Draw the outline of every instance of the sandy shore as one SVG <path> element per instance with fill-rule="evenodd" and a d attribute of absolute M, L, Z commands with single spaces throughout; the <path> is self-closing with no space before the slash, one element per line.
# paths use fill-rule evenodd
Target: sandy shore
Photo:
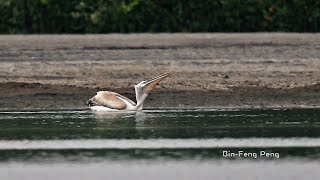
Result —
<path fill-rule="evenodd" d="M 18 35 L 14 36 L 0 35 L 0 108 L 85 108 L 84 102 L 94 95 L 97 90 L 113 90 L 134 99 L 133 85 L 144 79 L 151 78 L 163 72 L 170 71 L 174 74 L 161 83 L 148 97 L 145 107 L 281 107 L 320 106 L 320 34 L 251 33 L 245 34 L 138 34 L 122 35 L 118 34 L 104 35 Z"/>

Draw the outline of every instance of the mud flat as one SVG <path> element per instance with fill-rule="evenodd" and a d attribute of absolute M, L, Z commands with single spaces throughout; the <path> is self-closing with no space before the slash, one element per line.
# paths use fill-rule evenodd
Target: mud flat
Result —
<path fill-rule="evenodd" d="M 151 78 L 163 72 L 170 71 L 174 74 L 159 85 L 149 96 L 145 105 L 146 108 L 190 107 L 209 107 L 213 108 L 230 107 L 283 107 L 320 106 L 320 34 L 255 33 L 241 34 L 134 34 L 124 35 L 120 34 L 96 35 L 0 35 L 0 109 L 23 108 L 27 109 L 36 108 L 46 109 L 67 108 L 85 108 L 84 102 L 99 90 L 113 90 L 134 99 L 133 85 L 144 79 Z"/>

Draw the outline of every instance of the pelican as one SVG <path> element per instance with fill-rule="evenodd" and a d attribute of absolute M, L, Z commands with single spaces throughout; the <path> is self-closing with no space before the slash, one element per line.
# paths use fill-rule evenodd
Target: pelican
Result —
<path fill-rule="evenodd" d="M 86 104 L 88 105 L 91 110 L 96 111 L 141 111 L 143 106 L 143 104 L 148 95 L 154 88 L 158 83 L 167 77 L 172 74 L 169 72 L 160 75 L 150 80 L 142 81 L 136 85 L 135 86 L 136 102 L 133 101 L 126 97 L 115 92 L 107 91 L 100 91 L 93 97 L 88 100 Z"/>

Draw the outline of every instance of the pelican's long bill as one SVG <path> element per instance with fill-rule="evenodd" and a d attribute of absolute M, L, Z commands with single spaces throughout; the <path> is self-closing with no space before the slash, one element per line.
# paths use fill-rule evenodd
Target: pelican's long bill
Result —
<path fill-rule="evenodd" d="M 172 74 L 169 72 L 165 72 L 167 73 L 164 73 L 146 82 L 147 85 L 145 86 L 144 91 L 144 92 L 148 94 L 151 90 L 153 90 L 156 85 L 165 78 L 169 76 L 170 75 Z"/>

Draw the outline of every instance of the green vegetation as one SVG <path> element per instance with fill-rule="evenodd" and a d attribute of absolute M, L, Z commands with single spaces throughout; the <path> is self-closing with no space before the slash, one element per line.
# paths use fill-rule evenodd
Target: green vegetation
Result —
<path fill-rule="evenodd" d="M 0 33 L 106 33 L 117 32 L 121 33 L 134 32 L 245 32 L 268 31 L 303 32 L 316 32 L 320 30 L 320 1 L 314 0 L 226 0 L 166 0 L 162 1 L 146 0 L 98 0 L 94 1 L 90 0 L 0 0 Z"/>

